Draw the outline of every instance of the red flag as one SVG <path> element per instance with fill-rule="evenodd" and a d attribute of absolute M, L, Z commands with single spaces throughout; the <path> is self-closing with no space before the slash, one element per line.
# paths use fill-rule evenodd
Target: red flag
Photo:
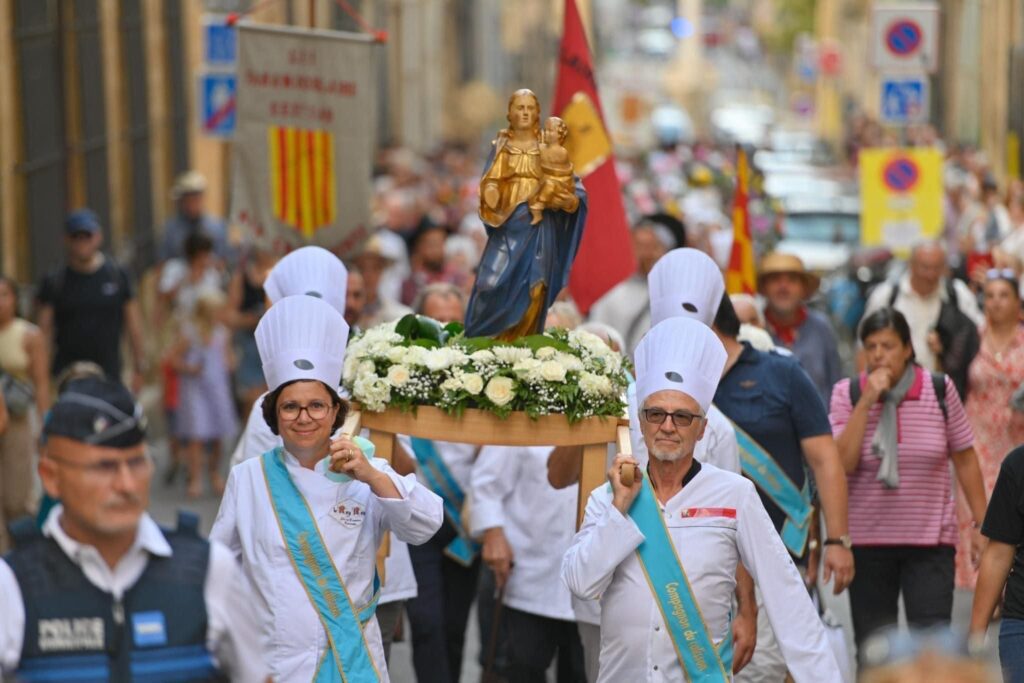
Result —
<path fill-rule="evenodd" d="M 756 289 L 756 279 L 749 213 L 750 169 L 746 153 L 742 148 L 738 146 L 736 162 L 736 182 L 733 200 L 732 218 L 734 234 L 729 264 L 725 277 L 728 294 L 741 293 L 754 294 Z"/>
<path fill-rule="evenodd" d="M 615 171 L 611 141 L 605 127 L 588 45 L 575 0 L 566 0 L 563 35 L 553 111 L 565 121 L 570 131 L 566 143 L 576 173 L 581 177 L 588 194 L 588 212 L 584 233 L 570 276 L 569 288 L 578 307 L 585 314 L 595 301 L 634 272 L 635 268 L 631 237 L 620 188 Z"/>

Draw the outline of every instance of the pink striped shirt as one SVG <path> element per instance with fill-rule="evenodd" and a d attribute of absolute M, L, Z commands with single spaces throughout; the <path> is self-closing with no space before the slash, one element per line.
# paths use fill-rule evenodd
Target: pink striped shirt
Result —
<path fill-rule="evenodd" d="M 972 446 L 974 437 L 963 406 L 952 381 L 946 376 L 946 403 L 949 421 L 945 422 L 928 372 L 918 367 L 914 383 L 898 410 L 899 487 L 889 490 L 876 477 L 882 460 L 871 452 L 871 442 L 879 423 L 882 403 L 871 406 L 857 470 L 848 476 L 850 534 L 855 545 L 903 545 L 918 546 L 955 545 L 957 538 L 956 516 L 950 471 L 949 455 Z M 842 433 L 852 413 L 849 391 L 849 378 L 835 384 L 831 399 L 830 419 L 835 437 Z"/>

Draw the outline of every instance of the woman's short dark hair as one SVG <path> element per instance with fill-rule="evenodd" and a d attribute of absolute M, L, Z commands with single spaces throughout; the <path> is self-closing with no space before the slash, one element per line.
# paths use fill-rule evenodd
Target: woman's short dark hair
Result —
<path fill-rule="evenodd" d="M 903 344 L 911 348 L 913 354 L 913 345 L 909 325 L 904 315 L 896 309 L 890 307 L 881 309 L 867 316 L 861 321 L 859 331 L 859 338 L 862 344 L 866 343 L 867 338 L 880 331 L 889 329 L 896 333 Z M 910 359 L 914 360 L 914 354 Z"/>
<path fill-rule="evenodd" d="M 274 435 L 280 435 L 278 422 L 277 405 L 283 390 L 296 382 L 309 380 L 293 380 L 282 385 L 267 394 L 263 399 L 262 408 L 263 418 Z M 348 403 L 337 394 L 336 390 L 325 383 L 320 382 L 326 389 L 331 399 L 333 405 L 340 406 L 331 430 L 332 433 L 338 430 L 343 424 L 348 412 Z"/>
<path fill-rule="evenodd" d="M 740 332 L 741 323 L 727 292 L 722 298 L 713 323 L 715 328 L 726 337 L 734 339 L 738 337 Z"/>

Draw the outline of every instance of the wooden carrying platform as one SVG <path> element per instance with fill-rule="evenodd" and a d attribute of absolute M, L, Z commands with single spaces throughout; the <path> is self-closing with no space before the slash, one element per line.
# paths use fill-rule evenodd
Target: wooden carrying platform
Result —
<path fill-rule="evenodd" d="M 507 419 L 502 419 L 487 411 L 467 409 L 460 418 L 452 416 L 435 407 L 419 406 L 415 414 L 392 409 L 377 413 L 358 410 L 358 405 L 354 404 L 343 431 L 351 436 L 361 428 L 369 429 L 369 439 L 376 447 L 376 456 L 391 461 L 395 435 L 400 434 L 434 440 L 481 445 L 526 446 L 583 446 L 579 480 L 580 484 L 577 508 L 577 527 L 582 523 L 584 511 L 590 492 L 602 484 L 606 477 L 607 444 L 616 442 L 623 453 L 629 444 L 628 420 L 622 419 L 593 417 L 570 425 L 564 415 L 551 415 L 533 419 L 521 412 L 512 413 Z"/>

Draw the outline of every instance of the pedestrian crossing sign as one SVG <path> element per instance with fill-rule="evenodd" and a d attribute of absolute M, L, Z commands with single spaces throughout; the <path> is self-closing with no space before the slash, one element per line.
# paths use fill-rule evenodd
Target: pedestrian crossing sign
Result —
<path fill-rule="evenodd" d="M 929 120 L 929 97 L 928 78 L 923 75 L 888 77 L 882 79 L 881 88 L 880 118 L 887 123 L 897 125 L 903 125 L 925 123 Z"/>

